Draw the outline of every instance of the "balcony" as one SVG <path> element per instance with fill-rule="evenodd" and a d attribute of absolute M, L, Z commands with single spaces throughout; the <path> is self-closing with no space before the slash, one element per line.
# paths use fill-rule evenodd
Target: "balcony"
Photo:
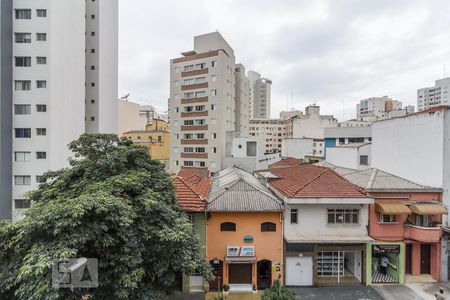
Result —
<path fill-rule="evenodd" d="M 438 242 L 440 241 L 442 234 L 442 229 L 440 225 L 436 227 L 424 227 L 412 225 L 404 225 L 405 233 L 405 238 L 407 238 L 418 241 L 423 242 L 429 243 Z"/>
<path fill-rule="evenodd" d="M 205 97 L 193 98 L 185 98 L 181 99 L 181 104 L 186 104 L 199 103 L 208 102 L 208 98 L 206 95 Z"/>
<path fill-rule="evenodd" d="M 208 125 L 185 125 L 181 126 L 181 131 L 204 131 L 208 130 Z"/>
<path fill-rule="evenodd" d="M 189 71 L 182 71 L 181 73 L 181 77 L 193 76 L 197 75 L 206 74 L 208 73 L 208 68 L 206 68 L 204 69 L 195 70 Z"/>
<path fill-rule="evenodd" d="M 208 153 L 192 153 L 185 152 L 181 153 L 181 158 L 192 158 L 196 159 L 197 158 L 207 159 L 208 157 Z"/>
<path fill-rule="evenodd" d="M 208 140 L 206 139 L 182 139 L 181 142 L 182 145 L 206 145 L 208 144 Z"/>
<path fill-rule="evenodd" d="M 191 90 L 204 88 L 208 88 L 208 82 L 204 82 L 204 83 L 193 84 L 189 85 L 183 85 L 181 86 L 181 90 Z"/>
<path fill-rule="evenodd" d="M 195 111 L 191 112 L 181 112 L 181 117 L 193 117 L 208 116 L 208 111 Z"/>

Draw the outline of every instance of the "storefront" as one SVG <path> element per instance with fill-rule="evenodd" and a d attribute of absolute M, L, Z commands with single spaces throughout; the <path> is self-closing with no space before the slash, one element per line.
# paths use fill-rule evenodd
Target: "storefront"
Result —
<path fill-rule="evenodd" d="M 286 243 L 285 261 L 286 269 L 286 286 L 321 286 L 334 285 L 357 284 L 364 283 L 363 268 L 364 268 L 365 244 L 316 244 Z"/>
<path fill-rule="evenodd" d="M 404 283 L 405 265 L 405 244 L 401 242 L 375 242 L 367 244 L 366 276 L 367 278 L 366 283 L 367 285 L 374 284 L 400 284 Z"/>

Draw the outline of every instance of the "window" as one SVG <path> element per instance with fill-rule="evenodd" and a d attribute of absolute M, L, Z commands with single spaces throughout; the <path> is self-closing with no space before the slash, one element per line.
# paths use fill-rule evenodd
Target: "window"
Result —
<path fill-rule="evenodd" d="M 379 213 L 379 223 L 392 223 L 396 222 L 395 215 L 391 215 Z"/>
<path fill-rule="evenodd" d="M 92 98 L 90 101 L 91 104 L 94 104 L 95 102 L 94 98 L 93 100 Z"/>
<path fill-rule="evenodd" d="M 39 80 L 37 81 L 36 82 L 36 87 L 39 88 L 46 88 L 46 81 L 44 80 Z"/>
<path fill-rule="evenodd" d="M 21 81 L 17 80 L 16 82 L 15 80 L 15 90 L 18 91 L 31 90 L 31 81 L 27 80 L 25 81 Z"/>
<path fill-rule="evenodd" d="M 31 128 L 15 128 L 15 137 L 18 138 L 31 138 Z"/>
<path fill-rule="evenodd" d="M 329 224 L 358 224 L 359 222 L 359 209 L 327 209 L 328 223 Z"/>
<path fill-rule="evenodd" d="M 205 138 L 205 134 L 203 133 L 197 133 L 196 135 L 196 139 L 204 139 Z"/>
<path fill-rule="evenodd" d="M 184 98 L 189 99 L 190 98 L 194 98 L 194 94 L 195 96 L 194 92 L 190 92 L 188 93 L 184 93 Z"/>
<path fill-rule="evenodd" d="M 212 133 L 212 138 L 215 139 L 217 138 L 217 134 L 216 133 Z"/>
<path fill-rule="evenodd" d="M 18 19 L 31 19 L 31 9 L 15 9 L 15 18 Z"/>
<path fill-rule="evenodd" d="M 215 106 L 217 106 L 215 104 L 211 104 L 211 110 L 215 110 Z"/>
<path fill-rule="evenodd" d="M 184 134 L 183 139 L 193 139 L 193 134 Z"/>
<path fill-rule="evenodd" d="M 344 252 L 340 251 L 334 252 L 324 252 L 320 251 L 322 252 L 318 252 L 317 261 L 317 276 L 326 276 L 330 277 L 343 276 L 344 274 Z"/>
<path fill-rule="evenodd" d="M 43 104 L 37 104 L 36 107 L 37 112 L 46 112 L 47 110 L 47 108 L 46 110 L 47 106 Z"/>
<path fill-rule="evenodd" d="M 91 52 L 92 54 L 96 52 L 96 50 L 95 49 L 91 49 Z"/>
<path fill-rule="evenodd" d="M 199 63 L 195 65 L 195 68 L 198 69 L 204 69 L 206 67 L 206 63 Z"/>
<path fill-rule="evenodd" d="M 15 199 L 14 202 L 14 208 L 17 209 L 25 209 L 30 207 L 31 201 L 28 199 Z"/>
<path fill-rule="evenodd" d="M 14 111 L 15 115 L 27 115 L 31 114 L 31 105 L 25 104 L 18 104 L 14 105 Z"/>
<path fill-rule="evenodd" d="M 339 144 L 345 144 L 345 138 L 339 138 Z"/>
<path fill-rule="evenodd" d="M 195 161 L 194 164 L 195 167 L 205 167 L 206 165 L 207 164 L 203 161 Z"/>
<path fill-rule="evenodd" d="M 217 77 L 218 76 L 215 75 L 211 76 L 211 81 L 215 82 L 216 80 L 217 82 Z"/>
<path fill-rule="evenodd" d="M 37 14 L 37 17 L 47 17 L 47 10 L 45 9 L 38 9 L 36 10 Z"/>
<path fill-rule="evenodd" d="M 36 57 L 36 63 L 40 65 L 44 65 L 47 64 L 47 57 Z"/>
<path fill-rule="evenodd" d="M 31 43 L 31 33 L 15 33 L 15 43 Z"/>
<path fill-rule="evenodd" d="M 368 165 L 368 155 L 360 155 L 360 165 Z"/>
<path fill-rule="evenodd" d="M 15 185 L 30 185 L 31 183 L 31 176 L 14 176 L 14 179 Z"/>
<path fill-rule="evenodd" d="M 93 82 L 89 85 L 91 85 L 91 87 L 95 87 L 95 83 Z"/>
<path fill-rule="evenodd" d="M 290 223 L 293 224 L 297 224 L 298 222 L 298 209 L 291 209 L 290 212 Z"/>
<path fill-rule="evenodd" d="M 91 36 L 95 36 L 95 32 L 91 32 L 90 34 Z"/>
<path fill-rule="evenodd" d="M 91 121 L 95 121 L 95 117 L 93 116 L 91 116 L 90 119 Z"/>
<path fill-rule="evenodd" d="M 204 153 L 205 152 L 205 148 L 203 147 L 196 147 L 195 150 L 196 153 Z"/>
<path fill-rule="evenodd" d="M 235 233 L 236 229 L 236 224 L 231 222 L 225 222 L 220 224 L 220 230 L 223 231 L 234 231 Z"/>
<path fill-rule="evenodd" d="M 91 15 L 90 17 L 91 19 L 95 19 L 95 15 Z"/>
<path fill-rule="evenodd" d="M 192 167 L 194 165 L 193 161 L 184 161 L 183 164 L 184 166 L 188 166 Z"/>
<path fill-rule="evenodd" d="M 349 138 L 348 141 L 350 143 L 362 143 L 364 142 L 364 138 Z"/>
<path fill-rule="evenodd" d="M 46 159 L 46 152 L 36 152 L 36 158 L 39 159 Z"/>
<path fill-rule="evenodd" d="M 46 128 L 37 128 L 36 131 L 37 136 L 46 136 Z"/>
<path fill-rule="evenodd" d="M 15 66 L 18 67 L 31 67 L 31 57 L 15 57 Z"/>
<path fill-rule="evenodd" d="M 184 71 L 186 72 L 194 70 L 194 65 L 186 65 L 188 66 L 184 66 Z"/>
<path fill-rule="evenodd" d="M 270 222 L 266 222 L 261 224 L 261 232 L 275 232 L 276 230 L 276 224 Z"/>
<path fill-rule="evenodd" d="M 214 89 L 212 90 L 211 91 L 211 96 L 216 96 L 217 95 L 217 91 L 218 90 Z"/>
<path fill-rule="evenodd" d="M 90 70 L 95 70 L 97 68 L 94 66 L 90 66 Z"/>
<path fill-rule="evenodd" d="M 36 40 L 39 41 L 46 41 L 47 39 L 47 34 L 45 33 L 36 33 Z"/>
<path fill-rule="evenodd" d="M 206 92 L 204 91 L 198 91 L 200 92 L 196 92 L 195 95 L 196 98 L 204 97 L 206 96 Z"/>
<path fill-rule="evenodd" d="M 192 120 L 184 120 L 184 125 L 186 126 L 190 126 L 194 125 L 194 121 Z"/>
<path fill-rule="evenodd" d="M 15 161 L 18 162 L 30 162 L 31 160 L 31 152 L 14 152 Z"/>
<path fill-rule="evenodd" d="M 212 61 L 211 64 L 212 67 L 216 67 L 217 63 L 217 61 Z"/>

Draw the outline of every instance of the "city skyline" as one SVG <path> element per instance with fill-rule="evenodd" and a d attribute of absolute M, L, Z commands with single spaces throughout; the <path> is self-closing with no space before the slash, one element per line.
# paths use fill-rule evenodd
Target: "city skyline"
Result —
<path fill-rule="evenodd" d="M 324 114 L 333 114 L 340 120 L 355 118 L 354 106 L 362 99 L 386 95 L 409 105 L 417 106 L 417 89 L 434 85 L 435 80 L 444 77 L 444 66 L 450 67 L 450 45 L 444 42 L 450 38 L 450 33 L 445 30 L 445 12 L 450 5 L 444 1 L 421 3 L 417 1 L 400 1 L 394 4 L 384 1 L 375 3 L 362 3 L 347 1 L 335 5 L 328 1 L 309 3 L 294 1 L 285 1 L 272 6 L 267 2 L 257 6 L 231 1 L 216 3 L 198 1 L 199 5 L 195 6 L 181 2 L 162 3 L 145 9 L 149 5 L 144 1 L 134 0 L 120 3 L 120 37 L 119 96 L 131 92 L 131 100 L 153 105 L 161 112 L 167 110 L 167 99 L 169 95 L 169 75 L 167 65 L 168 58 L 179 56 L 180 52 L 193 47 L 190 37 L 218 30 L 236 51 L 236 63 L 243 62 L 247 70 L 256 70 L 272 80 L 272 117 L 277 117 L 280 111 L 293 108 L 301 109 L 310 104 L 315 103 L 322 106 Z M 137 17 L 143 25 L 138 27 L 134 26 Z M 195 11 L 190 7 L 199 7 Z M 181 22 L 172 22 L 175 18 Z"/>

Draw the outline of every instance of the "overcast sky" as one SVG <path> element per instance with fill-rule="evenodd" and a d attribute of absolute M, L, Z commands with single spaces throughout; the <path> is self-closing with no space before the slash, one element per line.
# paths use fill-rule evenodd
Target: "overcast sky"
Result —
<path fill-rule="evenodd" d="M 160 1 L 138 0 L 120 0 L 120 46 L 119 91 L 121 95 L 130 92 L 132 101 L 154 105 L 160 113 L 166 111 L 169 92 L 169 59 L 181 56 L 180 52 L 193 49 L 193 36 L 217 30 L 221 33 L 235 51 L 236 61 L 243 63 L 247 70 L 254 70 L 273 81 L 272 90 L 272 117 L 277 117 L 279 111 L 294 108 L 303 110 L 306 105 L 313 103 L 321 105 L 322 113 L 333 114 L 341 120 L 355 117 L 356 103 L 363 98 L 387 95 L 408 104 L 416 105 L 416 89 L 434 85 L 434 80 L 444 77 L 445 66 L 450 77 L 450 0 L 316 0 L 312 1 L 294 0 L 166 0 Z"/>

